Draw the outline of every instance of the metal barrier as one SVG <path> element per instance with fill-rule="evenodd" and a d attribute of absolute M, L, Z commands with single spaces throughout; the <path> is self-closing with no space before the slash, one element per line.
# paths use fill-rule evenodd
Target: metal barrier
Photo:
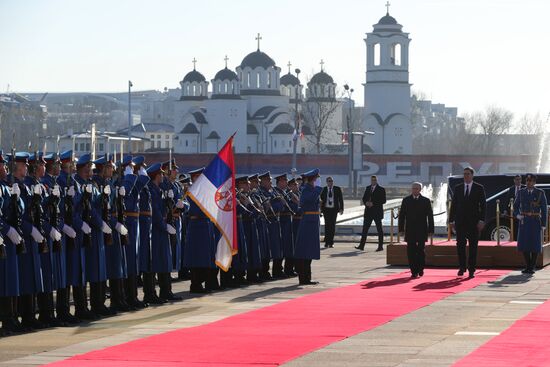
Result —
<path fill-rule="evenodd" d="M 497 246 L 500 246 L 500 199 L 497 199 L 496 202 L 496 226 Z"/>
<path fill-rule="evenodd" d="M 513 208 L 514 204 L 514 199 L 510 199 L 509 205 L 509 209 L 510 227 L 510 240 L 513 241 L 514 241 L 514 223 L 515 225 L 514 216 L 513 214 L 514 212 Z"/>

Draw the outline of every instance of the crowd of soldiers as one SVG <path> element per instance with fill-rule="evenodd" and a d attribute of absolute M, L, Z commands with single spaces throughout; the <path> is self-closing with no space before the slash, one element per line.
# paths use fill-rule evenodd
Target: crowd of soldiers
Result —
<path fill-rule="evenodd" d="M 275 187 L 269 172 L 236 178 L 238 249 L 228 272 L 220 271 L 214 262 L 220 232 L 198 204 L 186 196 L 187 190 L 201 174 L 203 168 L 181 174 L 175 160 L 147 165 L 143 156 L 124 156 L 115 163 L 113 156 L 106 155 L 94 160 L 91 154 L 84 154 L 76 160 L 72 151 L 48 154 L 41 152 L 4 154 L 0 151 L 0 305 L 1 336 L 58 326 L 66 326 L 182 299 L 172 292 L 172 281 L 190 279 L 190 293 L 203 293 L 260 282 L 298 276 L 300 284 L 315 284 L 311 279 L 311 260 L 320 258 L 319 233 L 319 170 L 310 171 L 297 178 L 288 179 L 286 174 L 275 177 Z M 143 299 L 138 299 L 138 286 L 143 286 Z M 178 278 L 172 278 L 172 272 L 177 272 Z M 75 312 L 69 304 L 72 297 Z"/>

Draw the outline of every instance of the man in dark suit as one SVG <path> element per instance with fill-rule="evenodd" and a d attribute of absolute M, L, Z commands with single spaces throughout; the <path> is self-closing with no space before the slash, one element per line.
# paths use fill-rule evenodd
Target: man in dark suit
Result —
<path fill-rule="evenodd" d="M 324 248 L 333 247 L 336 222 L 338 213 L 342 216 L 344 209 L 344 202 L 341 188 L 337 186 L 334 186 L 333 178 L 329 176 L 326 180 L 327 186 L 323 188 L 320 198 L 321 198 L 321 211 L 324 217 L 325 227 Z"/>
<path fill-rule="evenodd" d="M 399 232 L 404 235 L 405 240 L 407 243 L 407 254 L 412 278 L 423 277 L 425 262 L 425 254 L 424 250 L 426 240 L 434 233 L 434 224 L 433 213 L 430 199 L 425 197 L 420 194 L 422 187 L 421 183 L 417 182 L 412 184 L 411 195 L 404 198 L 401 205 L 398 222 Z"/>
<path fill-rule="evenodd" d="M 474 277 L 476 266 L 479 235 L 485 224 L 486 208 L 486 198 L 483 186 L 473 181 L 474 171 L 472 167 L 466 167 L 463 172 L 464 182 L 458 185 L 454 188 L 449 219 L 450 224 L 455 228 L 457 239 L 457 248 L 459 260 L 459 268 L 458 275 L 462 276 L 466 269 L 466 242 L 469 241 L 468 269 L 470 278 Z"/>
<path fill-rule="evenodd" d="M 509 214 L 510 204 L 512 201 L 512 205 L 520 190 L 526 186 L 522 184 L 522 176 L 518 174 L 519 175 L 515 175 L 514 180 L 514 185 L 509 188 L 507 193 L 506 200 L 503 204 L 502 207 L 504 208 L 503 213 L 506 214 L 504 215 Z"/>
<path fill-rule="evenodd" d="M 386 194 L 385 189 L 378 184 L 377 178 L 374 174 L 371 178 L 371 185 L 366 187 L 362 200 L 363 204 L 365 205 L 364 220 L 361 240 L 359 246 L 354 247 L 360 250 L 364 250 L 365 245 L 368 233 L 373 220 L 375 222 L 378 234 L 378 247 L 376 251 L 383 251 L 383 237 L 384 237 L 382 225 L 382 220 L 384 215 L 383 210 L 383 204 L 386 203 Z"/>

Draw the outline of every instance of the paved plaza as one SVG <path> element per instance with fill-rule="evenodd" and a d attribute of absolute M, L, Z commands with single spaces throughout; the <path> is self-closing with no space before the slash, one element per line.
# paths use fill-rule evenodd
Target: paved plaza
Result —
<path fill-rule="evenodd" d="M 370 279 L 401 272 L 407 269 L 385 266 L 385 252 L 374 252 L 375 243 L 368 243 L 366 253 L 355 250 L 352 242 L 338 242 L 333 249 L 322 249 L 322 259 L 313 264 L 314 279 L 321 282 L 317 286 L 298 287 L 296 278 L 276 281 L 223 291 L 204 296 L 190 296 L 188 292 L 189 282 L 174 283 L 174 290 L 184 297 L 183 301 L 125 314 L 74 327 L 52 329 L 0 339 L 0 366 L 34 366 L 67 358 L 79 354 L 166 331 L 204 324 L 234 315 L 324 290 L 357 283 Z M 288 366 L 448 366 L 480 346 L 548 299 L 550 292 L 550 270 L 541 270 L 530 279 L 516 270 L 505 276 L 461 293 L 455 294 L 398 318 L 381 326 L 330 345 L 289 362 Z"/>

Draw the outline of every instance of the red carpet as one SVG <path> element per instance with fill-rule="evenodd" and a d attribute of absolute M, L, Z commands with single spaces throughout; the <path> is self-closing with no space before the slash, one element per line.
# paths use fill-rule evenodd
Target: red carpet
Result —
<path fill-rule="evenodd" d="M 455 278 L 456 270 L 444 269 L 428 269 L 424 278 L 411 280 L 407 272 L 366 281 L 354 285 L 328 290 L 234 316 L 202 326 L 182 329 L 153 336 L 77 356 L 55 363 L 50 366 L 95 366 L 106 367 L 139 366 L 148 367 L 171 366 L 241 366 L 250 365 L 275 366 L 351 336 L 374 328 L 450 295 L 462 292 L 506 274 L 509 271 L 499 270 L 478 271 L 475 279 Z"/>
<path fill-rule="evenodd" d="M 456 367 L 464 366 L 505 367 L 531 367 L 550 366 L 550 301 L 547 301 L 523 318 L 517 321 L 510 327 L 501 334 L 493 338 L 485 344 L 453 365 Z"/>

